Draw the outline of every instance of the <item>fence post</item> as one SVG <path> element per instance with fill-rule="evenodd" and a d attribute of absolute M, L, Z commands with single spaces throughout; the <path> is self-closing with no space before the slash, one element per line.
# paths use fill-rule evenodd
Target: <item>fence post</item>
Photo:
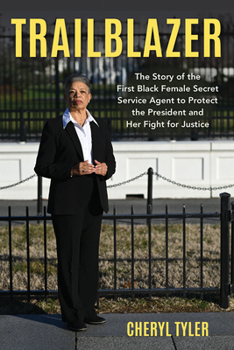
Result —
<path fill-rule="evenodd" d="M 38 176 L 38 182 L 37 193 L 38 191 L 37 196 L 37 215 L 40 216 L 42 215 L 42 177 L 40 176 Z"/>
<path fill-rule="evenodd" d="M 19 109 L 20 115 L 20 140 L 18 141 L 23 142 L 27 141 L 26 140 L 26 128 L 25 123 L 23 117 L 23 109 L 22 105 Z"/>
<path fill-rule="evenodd" d="M 60 100 L 59 91 L 60 93 L 59 84 L 59 80 L 60 82 L 59 75 L 59 68 L 58 57 L 56 57 L 55 62 L 55 81 L 56 97 L 56 111 L 57 115 L 59 114 L 60 110 Z"/>
<path fill-rule="evenodd" d="M 223 308 L 228 308 L 229 306 L 229 225 L 230 217 L 229 202 L 230 194 L 228 193 L 220 193 L 221 201 L 221 255 L 221 274 L 220 279 L 221 277 L 220 286 L 220 306 Z"/>
<path fill-rule="evenodd" d="M 147 201 L 147 214 L 151 214 L 152 212 L 153 207 L 152 204 L 152 200 L 153 194 L 152 196 L 153 188 L 153 170 L 152 168 L 148 168 L 148 173 L 147 171 L 148 177 L 148 184 Z"/>

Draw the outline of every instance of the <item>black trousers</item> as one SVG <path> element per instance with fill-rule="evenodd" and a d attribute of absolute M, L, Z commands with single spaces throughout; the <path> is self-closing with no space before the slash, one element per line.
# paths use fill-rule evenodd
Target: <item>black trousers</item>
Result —
<path fill-rule="evenodd" d="M 96 184 L 96 180 L 94 176 L 90 176 L 90 185 L 87 189 L 87 196 L 84 200 L 84 204 L 76 215 L 53 215 L 52 218 L 57 244 L 58 268 L 58 287 L 62 316 L 63 321 L 72 322 L 78 319 L 82 320 L 86 317 L 95 317 L 95 313 L 94 306 L 97 298 L 98 278 L 98 253 L 101 224 L 103 209 L 102 211 Z"/>

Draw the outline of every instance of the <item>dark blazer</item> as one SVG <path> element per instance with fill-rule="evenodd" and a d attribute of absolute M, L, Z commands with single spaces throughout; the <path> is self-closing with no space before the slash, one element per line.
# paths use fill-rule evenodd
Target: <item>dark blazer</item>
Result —
<path fill-rule="evenodd" d="M 101 205 L 104 211 L 108 212 L 108 202 L 106 186 L 106 180 L 110 178 L 115 172 L 115 160 L 107 126 L 105 122 L 101 119 L 95 119 L 98 124 L 91 122 L 90 124 L 92 136 L 92 143 L 93 159 L 107 164 L 108 170 L 106 176 L 96 175 L 89 175 L 75 176 L 71 177 L 71 171 L 72 167 L 80 162 L 84 161 L 83 154 L 80 142 L 73 125 L 70 121 L 64 130 L 62 120 L 62 115 L 46 122 L 43 130 L 38 154 L 36 164 L 34 169 L 37 174 L 47 178 L 51 178 L 51 182 L 48 205 L 48 212 L 55 215 L 75 215 L 80 208 L 84 206 L 90 184 L 90 176 L 96 176 Z"/>

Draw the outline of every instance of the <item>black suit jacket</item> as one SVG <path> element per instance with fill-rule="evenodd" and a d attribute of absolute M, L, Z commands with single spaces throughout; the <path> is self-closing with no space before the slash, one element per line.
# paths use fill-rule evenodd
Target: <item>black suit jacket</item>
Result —
<path fill-rule="evenodd" d="M 87 195 L 88 188 L 90 185 L 90 175 L 75 176 L 71 177 L 71 171 L 72 167 L 80 162 L 84 161 L 83 154 L 80 142 L 73 125 L 70 121 L 64 130 L 62 120 L 62 115 L 46 122 L 43 131 L 36 163 L 34 171 L 39 175 L 47 178 L 51 178 L 51 182 L 48 205 L 48 212 L 55 215 L 75 215 L 80 208 L 84 206 Z M 108 202 L 106 186 L 106 180 L 114 174 L 115 170 L 115 160 L 107 126 L 105 122 L 101 119 L 96 119 L 98 125 L 93 122 L 90 123 L 92 138 L 92 143 L 93 159 L 107 164 L 108 170 L 106 176 L 96 175 L 97 185 L 101 204 L 104 211 L 108 212 Z"/>

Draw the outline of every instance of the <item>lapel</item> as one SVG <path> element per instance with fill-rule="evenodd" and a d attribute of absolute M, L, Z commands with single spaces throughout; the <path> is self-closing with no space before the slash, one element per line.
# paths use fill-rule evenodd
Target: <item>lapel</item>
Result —
<path fill-rule="evenodd" d="M 99 127 L 96 123 L 92 121 L 90 124 L 92 137 L 92 147 L 93 159 L 99 159 L 99 155 L 100 141 L 100 132 Z"/>
<path fill-rule="evenodd" d="M 77 135 L 74 127 L 71 121 L 67 124 L 67 125 L 65 129 L 69 135 L 78 153 L 81 157 L 84 162 L 84 159 L 81 145 L 79 139 Z"/>

